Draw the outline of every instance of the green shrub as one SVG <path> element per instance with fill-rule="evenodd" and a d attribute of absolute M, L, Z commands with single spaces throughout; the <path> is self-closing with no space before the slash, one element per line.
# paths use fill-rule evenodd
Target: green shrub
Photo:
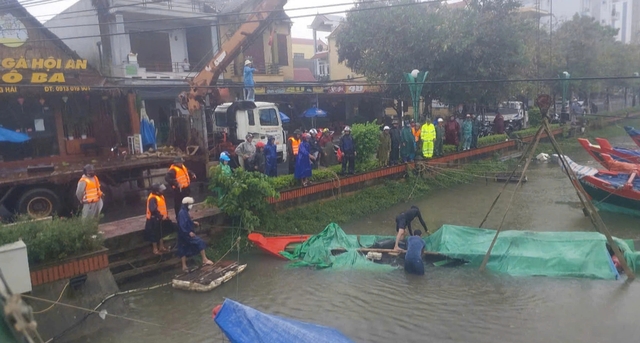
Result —
<path fill-rule="evenodd" d="M 443 149 L 444 154 L 452 154 L 457 152 L 457 147 L 454 145 L 445 145 L 444 144 Z"/>
<path fill-rule="evenodd" d="M 538 107 L 533 107 L 528 110 L 528 115 L 529 125 L 533 127 L 541 126 L 542 122 L 542 115 Z"/>
<path fill-rule="evenodd" d="M 493 135 L 482 137 L 481 136 L 478 140 L 477 147 L 481 147 L 502 142 L 506 141 L 509 137 L 505 134 L 499 134 L 497 135 Z"/>
<path fill-rule="evenodd" d="M 98 232 L 98 222 L 94 220 L 85 220 L 75 217 L 70 219 L 66 218 L 55 218 L 51 220 L 29 221 L 22 221 L 9 225 L 0 228 L 0 245 L 12 243 L 22 239 L 27 246 L 29 264 L 47 263 L 90 252 L 97 250 L 101 247 L 102 239 Z"/>
<path fill-rule="evenodd" d="M 356 165 L 367 162 L 375 158 L 380 140 L 380 134 L 381 132 L 379 126 L 373 122 L 362 124 L 355 124 L 351 126 L 352 134 L 356 144 L 357 155 L 355 160 Z"/>
<path fill-rule="evenodd" d="M 260 224 L 260 219 L 265 213 L 270 211 L 270 206 L 267 200 L 268 197 L 275 197 L 279 196 L 273 184 L 265 174 L 254 172 L 248 172 L 240 168 L 236 169 L 231 175 L 224 175 L 220 168 L 215 167 L 210 172 L 210 190 L 216 195 L 210 196 L 206 199 L 207 203 L 216 206 L 224 213 L 234 220 L 239 220 L 241 224 L 248 229 L 252 229 Z"/>

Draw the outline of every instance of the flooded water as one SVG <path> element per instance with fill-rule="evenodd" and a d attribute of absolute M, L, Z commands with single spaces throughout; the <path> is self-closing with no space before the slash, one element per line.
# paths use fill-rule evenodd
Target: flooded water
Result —
<path fill-rule="evenodd" d="M 118 329 L 107 329 L 77 342 L 105 343 L 110 342 L 224 342 L 223 336 L 211 318 L 211 309 L 227 297 L 266 312 L 337 328 L 356 342 L 510 342 L 514 343 L 581 342 L 640 342 L 640 328 L 637 324 L 640 302 L 640 282 L 631 282 L 533 277 L 514 277 L 481 272 L 471 268 L 440 268 L 429 266 L 424 277 L 406 275 L 401 269 L 390 272 L 312 270 L 287 268 L 285 262 L 254 252 L 238 257 L 249 266 L 242 275 L 210 293 L 200 294 L 177 291 L 167 287 L 149 292 L 118 298 L 125 308 L 120 315 L 162 325 L 162 328 L 118 319 L 108 318 Z M 526 183 L 516 196 L 503 227 L 513 229 L 564 231 L 593 230 L 590 221 L 583 215 L 573 188 L 556 164 L 533 163 Z M 445 223 L 478 226 L 503 184 L 479 179 L 474 183 L 434 192 L 424 199 L 397 205 L 389 210 L 343 226 L 348 233 L 394 235 L 394 216 L 414 203 L 421 208 L 430 231 Z M 640 239 L 639 219 L 622 215 L 602 213 L 602 217 L 614 234 L 622 238 Z M 514 188 L 511 184 L 484 227 L 498 227 Z M 133 288 L 167 281 L 171 275 L 165 275 L 127 286 Z M 590 160 L 586 154 L 575 150 L 570 156 L 577 162 L 585 163 Z"/>

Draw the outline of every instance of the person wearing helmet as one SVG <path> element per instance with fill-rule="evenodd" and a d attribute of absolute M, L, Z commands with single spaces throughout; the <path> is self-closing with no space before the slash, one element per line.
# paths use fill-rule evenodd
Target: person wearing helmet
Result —
<path fill-rule="evenodd" d="M 389 159 L 391 148 L 391 141 L 390 130 L 389 126 L 384 126 L 380 136 L 377 154 L 377 157 L 380 163 L 380 165 L 384 167 L 389 165 Z"/>
<path fill-rule="evenodd" d="M 83 168 L 83 175 L 78 182 L 76 192 L 76 196 L 82 205 L 82 218 L 85 219 L 87 218 L 92 219 L 99 219 L 101 211 L 103 207 L 103 193 L 98 178 L 95 174 L 95 170 L 93 165 L 89 164 Z"/>
<path fill-rule="evenodd" d="M 187 258 L 200 254 L 203 266 L 212 265 L 215 263 L 208 259 L 205 253 L 206 245 L 203 240 L 196 235 L 194 229 L 199 223 L 192 220 L 190 213 L 194 203 L 194 199 L 190 197 L 185 197 L 182 201 L 182 206 L 178 218 L 178 234 L 177 255 L 181 258 L 182 268 L 183 272 L 188 272 L 187 262 Z"/>
<path fill-rule="evenodd" d="M 255 84 L 253 74 L 257 71 L 253 66 L 252 62 L 250 60 L 246 60 L 244 64 L 243 76 L 244 84 L 244 99 L 248 101 L 255 101 L 255 89 L 254 91 Z"/>
<path fill-rule="evenodd" d="M 265 173 L 268 176 L 277 177 L 277 158 L 278 160 L 277 151 L 277 147 L 275 144 L 275 136 L 269 135 L 267 139 L 267 144 L 264 149 L 265 161 L 266 168 Z"/>
<path fill-rule="evenodd" d="M 435 157 L 443 157 L 444 155 L 443 148 L 445 136 L 445 131 L 444 122 L 443 118 L 438 118 L 437 121 L 437 126 L 435 127 L 436 135 L 436 140 L 434 146 L 434 153 Z"/>
<path fill-rule="evenodd" d="M 256 152 L 256 148 L 253 144 L 253 134 L 247 134 L 244 142 L 240 143 L 235 149 L 235 153 L 238 157 L 238 161 L 241 167 L 247 170 L 252 170 L 252 163 Z"/>
<path fill-rule="evenodd" d="M 232 174 L 232 172 L 229 163 L 231 160 L 228 154 L 227 154 L 222 153 L 220 157 L 220 163 L 219 165 L 221 170 L 223 174 L 228 176 Z"/>
<path fill-rule="evenodd" d="M 310 155 L 310 146 L 308 141 L 310 136 L 308 133 L 302 134 L 302 141 L 299 147 L 295 169 L 294 178 L 300 181 L 302 186 L 305 187 L 309 184 L 308 178 L 310 178 L 312 174 L 312 168 L 311 164 L 314 157 Z"/>
<path fill-rule="evenodd" d="M 256 152 L 254 156 L 253 165 L 253 170 L 261 173 L 265 173 L 266 167 L 266 160 L 264 152 L 265 145 L 263 142 L 259 142 L 257 143 L 256 144 Z"/>
<path fill-rule="evenodd" d="M 160 255 L 169 251 L 169 250 L 165 248 L 162 236 L 163 226 L 171 224 L 168 214 L 165 197 L 163 193 L 166 188 L 163 184 L 155 183 L 151 186 L 151 191 L 147 199 L 146 214 L 146 221 L 143 234 L 144 240 L 152 244 L 153 253 L 156 255 Z"/>
<path fill-rule="evenodd" d="M 310 151 L 309 149 L 310 154 L 313 158 L 312 168 L 315 169 L 318 167 L 319 159 L 320 159 L 321 151 L 317 138 L 316 138 L 318 133 L 316 129 L 311 129 L 309 132 L 308 142 L 310 147 Z"/>
<path fill-rule="evenodd" d="M 420 133 L 421 131 L 422 149 L 422 156 L 425 158 L 432 158 L 434 151 L 434 145 L 436 137 L 435 127 L 431 121 L 427 119 L 424 124 L 421 128 Z"/>
<path fill-rule="evenodd" d="M 287 146 L 287 155 L 289 159 L 288 164 L 288 174 L 294 174 L 295 170 L 295 166 L 297 159 L 298 152 L 301 141 L 301 130 L 296 129 L 293 136 L 288 138 L 286 146 Z"/>
<path fill-rule="evenodd" d="M 351 128 L 346 125 L 343 131 L 343 135 L 340 140 L 339 146 L 343 154 L 342 163 L 342 174 L 348 174 L 352 175 L 355 171 L 355 157 L 357 153 L 356 150 L 356 143 L 354 139 L 351 134 Z"/>
<path fill-rule="evenodd" d="M 170 185 L 173 190 L 175 216 L 177 216 L 180 210 L 181 202 L 184 197 L 190 196 L 190 185 L 192 181 L 196 179 L 196 175 L 192 172 L 188 170 L 186 166 L 184 166 L 184 159 L 179 156 L 175 158 L 173 163 L 170 167 L 165 177 L 165 181 Z"/>

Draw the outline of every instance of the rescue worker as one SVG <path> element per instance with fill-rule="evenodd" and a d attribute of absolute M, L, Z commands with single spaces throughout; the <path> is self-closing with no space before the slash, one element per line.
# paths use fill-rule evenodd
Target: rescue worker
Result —
<path fill-rule="evenodd" d="M 425 243 L 421 236 L 422 232 L 419 230 L 415 230 L 414 234 L 408 238 L 407 243 L 407 249 L 404 260 L 404 268 L 407 273 L 419 275 L 424 275 L 424 265 L 422 260 L 423 252 L 424 254 Z"/>
<path fill-rule="evenodd" d="M 308 140 L 310 151 L 309 149 L 310 156 L 313 156 L 313 161 L 312 165 L 313 169 L 317 169 L 320 158 L 321 152 L 320 146 L 319 146 L 317 138 L 318 132 L 316 129 L 312 129 L 310 130 L 309 131 L 309 135 Z"/>
<path fill-rule="evenodd" d="M 277 164 L 278 160 L 277 151 L 277 147 L 275 144 L 275 137 L 270 135 L 266 138 L 268 139 L 266 147 L 265 146 L 264 151 L 266 162 L 266 167 L 265 174 L 268 176 L 277 177 Z"/>
<path fill-rule="evenodd" d="M 230 167 L 229 163 L 231 160 L 228 154 L 222 153 L 221 154 L 219 160 L 220 160 L 220 164 L 219 165 L 221 170 L 224 175 L 229 176 L 233 173 Z"/>
<path fill-rule="evenodd" d="M 394 250 L 400 250 L 399 245 L 400 240 L 405 236 L 408 230 L 409 235 L 413 237 L 413 233 L 411 229 L 411 222 L 417 217 L 425 230 L 425 232 L 428 232 L 427 226 L 422 217 L 419 208 L 416 206 L 411 206 L 410 209 L 400 214 L 396 218 L 396 230 L 397 232 Z"/>
<path fill-rule="evenodd" d="M 214 263 L 208 259 L 205 253 L 206 245 L 203 240 L 196 235 L 194 229 L 195 226 L 199 226 L 199 223 L 192 220 L 189 212 L 192 208 L 194 203 L 194 199 L 190 197 L 185 197 L 182 201 L 182 207 L 178 217 L 178 224 L 179 228 L 178 233 L 177 255 L 181 258 L 182 268 L 183 272 L 188 272 L 187 263 L 187 258 L 200 254 L 203 266 L 213 265 Z"/>
<path fill-rule="evenodd" d="M 436 134 L 436 138 L 434 146 L 434 153 L 436 157 L 443 157 L 444 155 L 443 149 L 445 134 L 444 120 L 442 118 L 438 118 L 437 121 L 437 125 L 435 128 Z"/>
<path fill-rule="evenodd" d="M 402 145 L 402 141 L 401 132 L 398 126 L 398 121 L 394 119 L 392 123 L 392 127 L 390 130 L 391 146 L 390 155 L 389 159 L 392 166 L 398 164 L 400 160 L 400 149 Z"/>
<path fill-rule="evenodd" d="M 300 181 L 302 186 L 304 187 L 308 186 L 309 182 L 308 180 L 312 175 L 312 162 L 311 162 L 314 158 L 310 153 L 310 146 L 308 142 L 310 136 L 307 132 L 302 135 L 302 141 L 299 147 L 295 169 L 294 178 Z"/>
<path fill-rule="evenodd" d="M 411 160 L 414 160 L 417 154 L 422 152 L 420 143 L 421 133 L 419 123 L 417 123 L 412 119 L 410 123 L 412 135 L 414 136 L 415 140 L 415 149 L 414 154 L 415 155 L 411 156 Z"/>
<path fill-rule="evenodd" d="M 255 88 L 254 90 L 255 84 L 253 74 L 257 71 L 253 66 L 252 62 L 250 60 L 246 60 L 244 64 L 243 74 L 244 88 L 244 99 L 248 101 L 255 101 Z"/>
<path fill-rule="evenodd" d="M 301 130 L 294 130 L 294 136 L 290 137 L 289 138 L 286 145 L 287 147 L 287 152 L 289 161 L 288 162 L 288 174 L 294 174 L 295 170 L 295 166 L 297 158 L 301 135 Z"/>
<path fill-rule="evenodd" d="M 415 138 L 412 133 L 411 129 L 409 125 L 409 122 L 405 122 L 405 125 L 401 132 L 401 136 L 402 142 L 401 150 L 400 152 L 402 160 L 404 163 L 408 162 L 412 162 L 415 155 Z"/>
<path fill-rule="evenodd" d="M 152 244 L 153 253 L 157 256 L 169 251 L 165 247 L 162 238 L 163 225 L 171 225 L 168 215 L 165 198 L 163 193 L 166 188 L 163 184 L 154 183 L 151 188 L 151 192 L 147 198 L 146 221 L 144 231 L 144 239 Z"/>
<path fill-rule="evenodd" d="M 356 148 L 356 143 L 351 134 L 351 128 L 346 125 L 343 131 L 343 135 L 340 140 L 339 146 L 343 154 L 342 161 L 342 174 L 346 174 L 353 175 L 355 172 L 355 156 L 357 155 Z"/>
<path fill-rule="evenodd" d="M 245 136 L 245 141 L 239 144 L 235 149 L 235 153 L 238 158 L 239 163 L 242 168 L 246 170 L 253 170 L 252 167 L 254 157 L 256 152 L 256 147 L 252 144 L 253 137 L 252 133 Z"/>
<path fill-rule="evenodd" d="M 422 152 L 424 158 L 432 158 L 434 150 L 434 145 L 436 138 L 435 126 L 433 124 L 430 120 L 426 120 L 424 125 L 421 128 Z"/>
<path fill-rule="evenodd" d="M 190 196 L 190 185 L 192 181 L 196 179 L 196 175 L 187 169 L 184 165 L 184 159 L 181 157 L 176 157 L 173 163 L 170 167 L 165 177 L 165 181 L 173 188 L 174 208 L 176 218 L 180 210 L 182 199 L 185 197 Z"/>
<path fill-rule="evenodd" d="M 457 148 L 459 144 L 459 139 L 460 125 L 456 120 L 455 115 L 451 115 L 447 121 L 445 125 L 445 143 L 449 145 L 453 145 Z"/>
<path fill-rule="evenodd" d="M 103 201 L 102 199 L 103 195 L 98 177 L 95 174 L 95 170 L 93 165 L 89 164 L 83 168 L 83 175 L 78 182 L 76 192 L 76 196 L 82 205 L 82 218 L 85 219 L 87 218 L 92 219 L 99 219 L 101 211 L 103 207 Z"/>
<path fill-rule="evenodd" d="M 389 165 L 389 160 L 391 148 L 391 141 L 390 130 L 389 126 L 384 126 L 382 131 L 380 135 L 380 139 L 378 148 L 377 153 L 377 157 L 380 163 L 380 165 L 384 167 Z"/>
<path fill-rule="evenodd" d="M 472 139 L 473 129 L 473 122 L 470 114 L 467 114 L 465 119 L 462 125 L 462 150 L 465 151 L 470 149 Z"/>
<path fill-rule="evenodd" d="M 258 142 L 255 147 L 256 151 L 254 157 L 253 166 L 253 170 L 261 173 L 264 174 L 266 169 L 266 160 L 264 152 L 265 144 L 262 142 Z"/>

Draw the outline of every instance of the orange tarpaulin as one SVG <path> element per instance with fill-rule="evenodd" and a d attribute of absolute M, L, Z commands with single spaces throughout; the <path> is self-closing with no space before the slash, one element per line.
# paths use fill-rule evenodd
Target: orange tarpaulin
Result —
<path fill-rule="evenodd" d="M 640 173 L 640 165 L 632 163 L 622 162 L 614 160 L 610 155 L 606 154 L 601 154 L 604 162 L 608 170 L 612 171 L 628 173 L 630 174 L 635 172 L 636 173 Z"/>

